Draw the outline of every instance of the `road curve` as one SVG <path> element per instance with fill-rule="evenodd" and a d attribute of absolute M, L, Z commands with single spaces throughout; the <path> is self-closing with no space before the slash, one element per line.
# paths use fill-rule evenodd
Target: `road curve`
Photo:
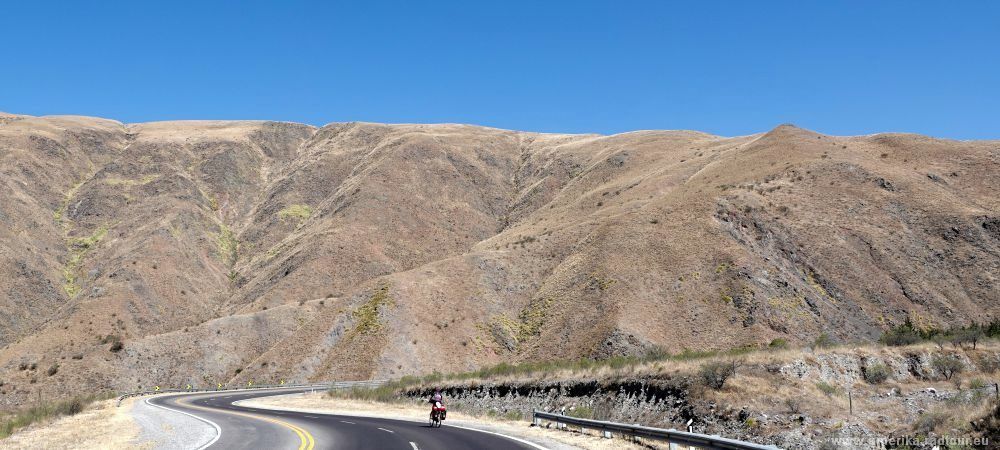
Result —
<path fill-rule="evenodd" d="M 234 402 L 260 397 L 307 392 L 308 388 L 243 391 L 228 391 L 174 395 L 150 398 L 148 402 L 154 405 L 191 415 L 212 425 L 218 432 L 217 438 L 203 447 L 212 450 L 237 449 L 291 449 L 304 450 L 327 449 L 349 450 L 356 449 L 388 449 L 411 450 L 458 449 L 538 450 L 544 448 L 537 445 L 495 434 L 445 425 L 440 428 L 431 428 L 425 423 L 388 419 L 273 410 L 232 405 Z"/>

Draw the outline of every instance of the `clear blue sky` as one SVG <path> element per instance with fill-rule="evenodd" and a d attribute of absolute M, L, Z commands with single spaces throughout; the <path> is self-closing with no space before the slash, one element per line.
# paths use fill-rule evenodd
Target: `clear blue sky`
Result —
<path fill-rule="evenodd" d="M 177 119 L 269 119 L 321 124 L 337 121 L 420 122 L 461 122 L 532 131 L 613 133 L 638 129 L 695 129 L 723 135 L 753 134 L 786 122 L 831 134 L 862 134 L 881 131 L 906 131 L 959 139 L 1000 138 L 1000 1 L 791 1 L 787 2 L 649 1 L 471 1 L 418 2 L 92 1 L 36 1 L 5 2 L 0 13 L 0 111 L 27 114 L 85 114 L 132 122 Z"/>

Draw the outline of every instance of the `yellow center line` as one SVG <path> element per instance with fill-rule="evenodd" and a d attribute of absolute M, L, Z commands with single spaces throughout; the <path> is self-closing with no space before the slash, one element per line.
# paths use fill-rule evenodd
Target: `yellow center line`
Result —
<path fill-rule="evenodd" d="M 296 433 L 300 440 L 300 445 L 297 450 L 313 450 L 315 445 L 314 437 L 305 429 L 281 420 L 263 416 L 252 414 L 205 407 L 196 405 L 178 399 L 177 403 L 193 409 L 234 415 L 246 417 L 269 422 L 285 427 Z"/>

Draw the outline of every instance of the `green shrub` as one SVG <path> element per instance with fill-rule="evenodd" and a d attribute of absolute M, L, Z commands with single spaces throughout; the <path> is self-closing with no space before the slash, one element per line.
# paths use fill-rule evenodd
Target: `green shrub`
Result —
<path fill-rule="evenodd" d="M 952 355 L 937 354 L 932 357 L 931 366 L 937 372 L 946 380 L 951 380 L 953 376 L 964 371 L 965 366 L 961 359 L 958 356 Z"/>
<path fill-rule="evenodd" d="M 983 330 L 986 337 L 1000 337 L 1000 319 L 994 319 L 988 324 L 982 327 Z"/>
<path fill-rule="evenodd" d="M 517 421 L 524 420 L 524 414 L 520 411 L 515 410 L 511 410 L 504 414 L 504 419 L 512 421 Z"/>
<path fill-rule="evenodd" d="M 831 396 L 839 392 L 839 388 L 831 384 L 821 381 L 815 383 L 815 386 L 823 393 L 828 396 Z"/>
<path fill-rule="evenodd" d="M 292 204 L 281 210 L 278 215 L 281 220 L 285 220 L 291 218 L 295 219 L 300 223 L 312 216 L 313 210 L 309 205 L 301 204 Z"/>
<path fill-rule="evenodd" d="M 827 333 L 822 333 L 814 340 L 813 345 L 814 348 L 826 348 L 831 347 L 836 344 L 831 337 Z"/>
<path fill-rule="evenodd" d="M 964 347 L 967 344 L 971 344 L 972 348 L 976 349 L 978 343 L 984 336 L 984 332 L 980 326 L 973 324 L 973 325 L 955 330 L 949 333 L 949 340 L 955 347 L 960 348 Z"/>
<path fill-rule="evenodd" d="M 865 380 L 870 384 L 880 384 L 886 381 L 890 375 L 890 369 L 883 363 L 878 362 L 867 365 L 863 369 L 863 375 Z"/>
<path fill-rule="evenodd" d="M 900 346 L 911 345 L 921 341 L 924 337 L 913 325 L 908 317 L 904 323 L 885 332 L 880 338 L 880 342 L 886 345 L 893 346 Z"/>
<path fill-rule="evenodd" d="M 588 406 L 575 406 L 574 408 L 567 410 L 566 415 L 573 417 L 584 419 L 594 419 L 594 413 L 592 408 Z"/>
<path fill-rule="evenodd" d="M 784 349 L 788 347 L 788 343 L 786 339 L 782 338 L 775 338 L 769 343 L 768 347 L 772 349 Z"/>

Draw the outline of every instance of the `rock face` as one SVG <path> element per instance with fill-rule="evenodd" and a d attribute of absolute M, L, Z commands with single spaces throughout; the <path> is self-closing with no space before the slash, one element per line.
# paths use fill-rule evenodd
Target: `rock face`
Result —
<path fill-rule="evenodd" d="M 461 125 L 395 125 L 340 123 L 319 127 L 277 122 L 174 122 L 127 124 L 95 118 L 0 115 L 0 379 L 6 405 L 58 393 L 60 384 L 126 390 L 149 386 L 384 377 L 535 359 L 590 357 L 764 344 L 777 337 L 808 342 L 823 332 L 835 340 L 871 339 L 908 317 L 919 326 L 987 321 L 1000 315 L 1000 141 L 964 142 L 895 134 L 836 138 L 785 125 L 760 135 L 726 138 L 688 131 L 644 131 L 611 136 L 537 134 Z"/>

